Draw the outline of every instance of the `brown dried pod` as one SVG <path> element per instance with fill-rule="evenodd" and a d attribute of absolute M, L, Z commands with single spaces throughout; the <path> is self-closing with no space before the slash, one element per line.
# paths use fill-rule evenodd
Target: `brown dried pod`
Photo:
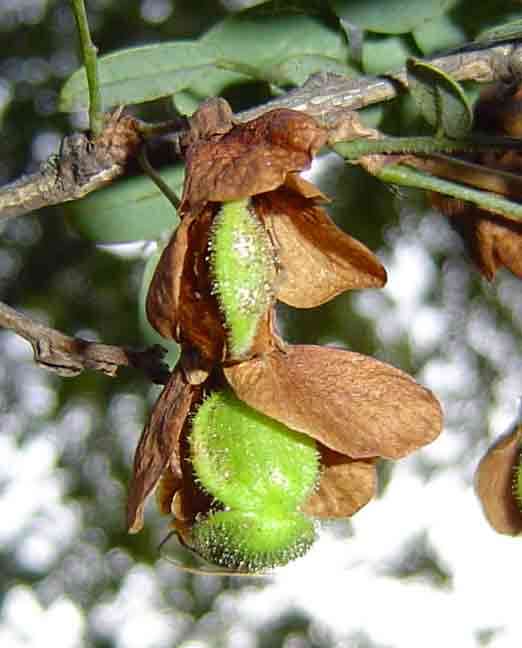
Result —
<path fill-rule="evenodd" d="M 519 535 L 522 531 L 522 514 L 515 497 L 514 486 L 515 470 L 520 462 L 522 443 L 522 426 L 518 425 L 514 430 L 500 437 L 488 450 L 480 462 L 475 475 L 475 489 L 482 506 L 484 514 L 492 528 L 499 533 L 509 535 Z"/>
<path fill-rule="evenodd" d="M 282 109 L 271 111 L 254 120 L 233 126 L 223 101 L 204 104 L 191 120 L 191 129 L 186 141 L 187 170 L 181 207 L 182 223 L 163 253 L 150 286 L 147 301 L 147 315 L 152 325 L 160 334 L 197 349 L 207 364 L 244 359 L 257 353 L 268 352 L 273 346 L 271 331 L 271 309 L 275 298 L 297 307 L 314 307 L 349 289 L 384 286 L 386 271 L 372 252 L 336 226 L 318 204 L 327 200 L 313 185 L 299 177 L 296 172 L 309 166 L 313 156 L 326 141 L 327 133 L 313 118 L 296 111 Z M 217 248 L 216 223 L 223 222 L 221 214 L 251 212 L 253 220 L 261 222 L 261 228 L 250 227 L 249 241 L 236 241 L 230 248 L 230 269 L 222 275 L 232 278 L 221 281 L 215 252 Z M 232 285 L 235 277 L 246 273 L 239 268 L 244 251 L 253 247 L 257 250 L 248 266 L 260 280 L 256 289 L 243 283 L 238 289 Z M 240 343 L 234 333 L 234 313 L 239 313 L 238 327 L 248 330 Z M 243 311 L 239 301 L 248 294 Z"/>
<path fill-rule="evenodd" d="M 321 471 L 318 484 L 302 507 L 302 511 L 308 515 L 318 518 L 331 518 L 350 517 L 369 502 L 375 495 L 377 483 L 375 459 L 354 460 L 317 443 L 320 454 Z M 190 418 L 187 418 L 184 429 L 178 440 L 179 446 L 178 455 L 181 459 L 181 478 L 168 464 L 158 485 L 156 497 L 160 512 L 175 517 L 175 528 L 183 531 L 182 536 L 186 539 L 191 525 L 199 516 L 204 515 L 216 507 L 216 502 L 203 491 L 195 478 L 192 465 L 187 448 L 187 440 L 190 433 Z"/>
<path fill-rule="evenodd" d="M 190 416 L 205 391 L 223 389 L 227 381 L 241 400 L 251 407 L 294 430 L 315 439 L 321 456 L 321 471 L 318 486 L 302 507 L 304 513 L 318 517 L 350 517 L 373 497 L 376 488 L 375 457 L 399 458 L 430 442 L 440 433 L 442 421 L 440 406 L 431 393 L 401 371 L 371 358 L 339 349 L 300 345 L 279 348 L 241 362 L 226 366 L 200 385 L 189 385 L 181 370 L 177 371 L 158 400 L 146 426 L 136 454 L 134 475 L 129 496 L 129 527 L 133 532 L 140 529 L 144 500 L 161 479 L 159 498 L 161 511 L 175 516 L 178 531 L 186 541 L 192 523 L 198 515 L 208 513 L 214 504 L 200 489 L 194 477 L 192 462 L 187 458 L 187 438 L 190 433 Z"/>
<path fill-rule="evenodd" d="M 217 205 L 209 206 L 197 217 L 190 214 L 183 219 L 162 254 L 149 288 L 146 305 L 147 315 L 152 326 L 164 337 L 174 339 L 181 344 L 186 344 L 197 349 L 203 358 L 212 363 L 220 360 L 224 357 L 225 333 L 218 303 L 214 296 L 208 264 L 208 244 L 211 224 L 217 211 Z"/>
<path fill-rule="evenodd" d="M 284 185 L 276 190 L 253 197 L 250 208 L 264 226 L 272 244 L 273 260 L 267 259 L 266 265 L 275 264 L 278 270 L 277 275 L 267 287 L 267 296 L 259 301 L 266 314 L 261 316 L 257 334 L 247 355 L 269 350 L 270 339 L 263 335 L 274 298 L 299 308 L 315 307 L 350 289 L 382 287 L 386 281 L 386 272 L 377 257 L 362 244 L 338 228 L 316 202 L 324 200 L 324 196 L 309 183 L 290 173 Z M 196 216 L 187 213 L 161 256 L 149 289 L 147 300 L 147 314 L 150 322 L 162 335 L 197 348 L 203 357 L 211 363 L 232 358 L 226 344 L 227 334 L 222 309 L 215 296 L 221 292 L 215 285 L 209 262 L 210 257 L 209 242 L 213 225 L 220 210 L 218 205 L 210 203 Z"/>

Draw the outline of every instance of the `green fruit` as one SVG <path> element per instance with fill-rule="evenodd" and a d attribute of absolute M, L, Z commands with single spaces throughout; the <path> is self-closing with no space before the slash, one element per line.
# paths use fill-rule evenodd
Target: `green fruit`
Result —
<path fill-rule="evenodd" d="M 260 513 L 233 511 L 221 511 L 195 523 L 191 532 L 192 548 L 208 561 L 230 569 L 238 569 L 243 571 L 256 572 L 287 564 L 290 561 L 305 554 L 315 540 L 314 523 L 301 513 L 290 513 L 283 516 L 266 516 Z"/>
<path fill-rule="evenodd" d="M 319 458 L 313 439 L 290 429 L 281 423 L 258 412 L 241 401 L 230 391 L 213 393 L 202 404 L 194 417 L 190 439 L 191 458 L 196 475 L 205 490 L 227 507 L 244 511 L 273 511 L 279 513 L 296 510 L 304 501 L 313 489 L 317 481 L 319 472 Z"/>
<path fill-rule="evenodd" d="M 273 296 L 273 285 L 276 273 L 274 255 L 267 232 L 249 207 L 249 199 L 224 203 L 214 220 L 209 243 L 212 280 L 214 290 L 224 317 L 224 322 L 228 335 L 228 349 L 230 357 L 238 359 L 248 354 L 252 346 L 260 322 L 272 302 Z"/>

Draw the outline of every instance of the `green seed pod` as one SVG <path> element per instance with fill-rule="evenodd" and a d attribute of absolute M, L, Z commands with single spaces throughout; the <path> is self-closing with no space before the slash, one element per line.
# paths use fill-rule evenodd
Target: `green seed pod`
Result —
<path fill-rule="evenodd" d="M 212 394 L 200 407 L 194 417 L 190 439 L 191 458 L 196 475 L 204 489 L 227 507 L 244 511 L 273 511 L 279 513 L 296 510 L 312 491 L 318 479 L 319 469 L 319 456 L 313 439 L 295 431 L 251 408 L 228 390 Z"/>
<path fill-rule="evenodd" d="M 221 511 L 195 523 L 191 532 L 192 548 L 205 559 L 212 563 L 228 568 L 251 572 L 256 572 L 283 565 L 305 554 L 315 540 L 315 531 L 313 521 L 301 513 L 290 513 L 283 516 L 275 516 L 237 511 Z"/>
<path fill-rule="evenodd" d="M 273 298 L 273 285 L 276 273 L 274 255 L 267 232 L 249 207 L 249 199 L 224 203 L 214 220 L 209 241 L 210 259 L 213 287 L 224 317 L 224 321 L 228 334 L 228 350 L 231 358 L 240 358 L 248 354 L 254 341 L 258 326 Z"/>

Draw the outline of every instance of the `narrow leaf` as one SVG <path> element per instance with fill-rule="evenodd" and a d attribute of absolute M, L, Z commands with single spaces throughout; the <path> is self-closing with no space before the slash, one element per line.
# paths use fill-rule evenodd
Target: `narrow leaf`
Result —
<path fill-rule="evenodd" d="M 214 48 L 203 46 L 199 42 L 179 41 L 120 50 L 100 58 L 98 62 L 103 104 L 105 110 L 115 105 L 139 103 L 163 97 L 188 88 L 191 84 L 212 74 L 217 58 Z M 60 111 L 74 111 L 88 108 L 88 90 L 85 69 L 81 68 L 74 73 L 63 86 L 60 97 Z"/>
<path fill-rule="evenodd" d="M 483 31 L 476 37 L 475 42 L 491 42 L 515 39 L 522 37 L 522 19 L 516 19 L 503 24 L 498 25 Z"/>
<path fill-rule="evenodd" d="M 344 0 L 330 0 L 329 4 L 337 15 L 365 30 L 387 34 L 400 34 L 409 32 L 426 21 L 440 15 L 456 2 L 453 0 L 409 0 L 352 0 L 348 2 Z"/>
<path fill-rule="evenodd" d="M 201 40 L 205 47 L 217 52 L 220 60 L 242 62 L 261 70 L 270 68 L 292 57 L 313 56 L 322 56 L 329 57 L 341 62 L 347 60 L 349 53 L 345 38 L 341 31 L 313 16 L 289 11 L 278 11 L 274 8 L 271 13 L 247 12 L 226 18 L 206 33 Z"/>

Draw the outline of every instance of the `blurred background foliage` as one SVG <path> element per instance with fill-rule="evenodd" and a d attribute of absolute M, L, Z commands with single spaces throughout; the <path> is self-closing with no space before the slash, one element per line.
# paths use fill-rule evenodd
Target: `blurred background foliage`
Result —
<path fill-rule="evenodd" d="M 383 644 L 370 625 L 348 630 L 331 628 L 310 610 L 276 598 L 266 610 L 237 615 L 242 601 L 270 587 L 265 581 L 187 574 L 159 557 L 158 547 L 168 524 L 149 506 L 144 530 L 136 536 L 126 535 L 124 523 L 125 493 L 133 451 L 157 390 L 135 372 L 123 371 L 116 380 L 89 372 L 70 380 L 58 378 L 33 365 L 29 345 L 9 332 L 0 332 L 0 644 L 4 648 L 23 646 L 162 647 L 200 648 L 204 646 L 300 648 L 335 645 L 365 647 L 398 645 L 391 639 Z M 522 293 L 515 277 L 502 270 L 492 286 L 482 281 L 469 264 L 461 243 L 442 218 L 429 210 L 423 198 L 411 192 L 394 192 L 331 154 L 318 160 L 310 175 L 335 200 L 330 211 L 339 224 L 379 253 L 391 277 L 385 291 L 343 295 L 317 310 L 301 312 L 287 308 L 280 310 L 280 327 L 290 341 L 339 345 L 382 358 L 416 375 L 440 397 L 446 413 L 445 438 L 411 458 L 409 468 L 424 484 L 451 470 L 463 489 L 469 488 L 475 464 L 491 438 L 503 430 L 514 415 L 520 390 Z M 5 223 L 0 240 L 0 299 L 65 332 L 110 343 L 140 346 L 148 344 L 140 304 L 143 271 L 157 243 L 145 241 L 129 246 L 101 246 L 81 237 L 60 205 Z M 56 109 L 62 82 L 79 66 L 75 23 L 66 0 L 0 0 L 0 185 L 36 169 L 51 153 L 57 153 L 62 136 L 85 124 L 85 115 L 65 115 Z M 199 36 L 231 12 L 256 3 L 172 0 L 94 0 L 87 2 L 93 39 L 102 53 L 148 43 Z M 464 0 L 439 1 L 434 16 L 404 33 L 375 31 L 365 37 L 361 59 L 346 62 L 355 69 L 361 61 L 366 72 L 379 73 L 411 54 L 420 56 L 474 37 L 482 30 L 521 14 L 519 2 L 480 2 L 471 11 Z M 413 535 L 401 537 L 401 551 L 385 564 L 386 574 L 399 581 L 417 578 L 435 588 L 451 588 L 453 574 L 442 551 L 420 526 Z M 350 1 L 340 2 L 273 2 L 253 10 L 307 12 L 345 37 L 334 12 L 350 17 Z M 390 132 L 418 132 L 419 122 L 407 101 L 401 100 L 368 112 L 367 119 Z M 262 102 L 275 90 L 267 82 L 247 82 L 221 89 L 236 110 Z M 331 536 L 341 539 L 349 556 L 353 530 L 349 523 L 330 529 Z M 490 645 L 498 629 L 469 628 L 478 645 Z M 380 491 L 384 504 L 395 467 L 388 463 L 382 465 Z M 161 104 L 144 108 L 141 114 L 166 116 L 175 108 Z"/>

